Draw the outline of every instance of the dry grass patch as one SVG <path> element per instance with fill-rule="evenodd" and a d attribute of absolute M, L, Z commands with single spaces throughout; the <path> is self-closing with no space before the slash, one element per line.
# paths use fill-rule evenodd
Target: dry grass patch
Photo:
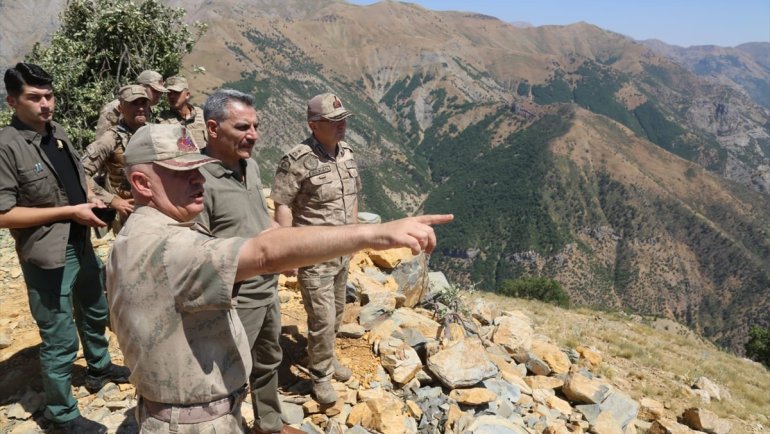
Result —
<path fill-rule="evenodd" d="M 581 308 L 568 310 L 536 301 L 510 298 L 480 292 L 477 296 L 496 303 L 503 310 L 521 310 L 530 315 L 534 322 L 536 333 L 548 336 L 555 344 L 565 347 L 592 346 L 602 352 L 605 361 L 592 372 L 607 379 L 636 400 L 646 396 L 667 404 L 672 418 L 681 415 L 685 408 L 695 406 L 709 409 L 721 417 L 732 419 L 737 425 L 732 432 L 753 432 L 757 423 L 762 423 L 766 430 L 770 421 L 766 415 L 770 415 L 770 372 L 759 364 L 740 358 L 721 350 L 701 337 L 672 328 L 656 330 L 652 321 L 620 313 L 602 312 Z M 699 376 L 705 376 L 729 392 L 729 397 L 703 405 L 688 389 Z"/>

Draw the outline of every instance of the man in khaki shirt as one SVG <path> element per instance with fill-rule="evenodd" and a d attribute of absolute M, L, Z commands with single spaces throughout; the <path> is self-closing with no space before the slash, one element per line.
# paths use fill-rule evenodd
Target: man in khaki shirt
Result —
<path fill-rule="evenodd" d="M 408 218 L 380 225 L 357 225 L 342 227 L 277 228 L 251 237 L 215 238 L 204 228 L 191 221 L 204 209 L 204 178 L 198 167 L 219 162 L 200 153 L 180 127 L 172 125 L 149 125 L 140 129 L 131 139 L 125 153 L 127 172 L 137 208 L 115 240 L 107 269 L 107 289 L 113 327 L 128 365 L 133 368 L 130 379 L 138 394 L 137 420 L 143 433 L 242 432 L 240 403 L 251 366 L 248 343 L 244 329 L 232 305 L 238 292 L 237 283 L 252 277 L 319 262 L 367 248 L 382 249 L 409 246 L 413 252 L 432 251 L 437 241 L 430 225 L 451 222 L 451 215 Z"/>
<path fill-rule="evenodd" d="M 157 123 L 164 123 L 177 124 L 185 127 L 188 133 L 192 138 L 199 149 L 206 148 L 206 125 L 202 109 L 189 103 L 191 94 L 187 80 L 181 76 L 173 76 L 166 79 L 165 86 L 168 91 L 167 96 L 170 107 L 170 109 L 162 112 L 157 119 Z"/>
<path fill-rule="evenodd" d="M 272 197 L 276 205 L 275 219 L 282 226 L 335 226 L 358 223 L 358 193 L 362 185 L 352 150 L 344 141 L 347 119 L 352 114 L 345 109 L 338 97 L 330 93 L 316 95 L 308 102 L 307 121 L 312 134 L 283 157 L 276 172 L 272 190 Z M 341 322 L 345 304 L 345 295 L 350 256 L 342 256 L 298 270 L 298 279 L 308 320 L 308 340 L 309 368 L 313 382 L 313 391 L 318 402 L 322 404 L 331 404 L 338 398 L 331 384 L 331 378 L 346 382 L 352 374 L 350 369 L 338 361 L 335 355 L 335 338 Z"/>
<path fill-rule="evenodd" d="M 120 218 L 115 220 L 112 225 L 113 231 L 117 233 L 133 210 L 133 201 L 124 171 L 124 155 L 125 147 L 135 131 L 146 123 L 149 115 L 149 98 L 144 87 L 139 85 L 128 85 L 119 90 L 119 101 L 120 119 L 117 125 L 113 127 L 86 148 L 82 163 L 88 177 L 92 178 L 92 188 L 99 199 L 118 211 Z M 103 175 L 103 187 L 96 179 Z"/>

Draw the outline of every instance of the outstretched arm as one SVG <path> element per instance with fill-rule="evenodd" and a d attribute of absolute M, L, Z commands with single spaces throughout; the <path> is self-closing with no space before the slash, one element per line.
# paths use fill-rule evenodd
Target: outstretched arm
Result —
<path fill-rule="evenodd" d="M 260 274 L 275 273 L 285 270 L 314 264 L 336 257 L 350 254 L 365 248 L 371 248 L 379 250 L 401 247 L 409 247 L 415 255 L 422 251 L 430 253 L 436 245 L 436 237 L 431 225 L 448 223 L 453 219 L 453 215 L 426 215 L 417 217 L 412 217 L 376 225 L 352 225 L 332 227 L 324 226 L 314 226 L 294 228 L 280 228 L 261 233 L 243 244 L 240 251 L 236 282 Z"/>

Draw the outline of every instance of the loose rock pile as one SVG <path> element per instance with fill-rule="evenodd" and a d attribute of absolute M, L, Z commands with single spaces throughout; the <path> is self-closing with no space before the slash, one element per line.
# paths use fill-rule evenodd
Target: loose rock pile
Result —
<path fill-rule="evenodd" d="M 358 253 L 352 260 L 347 320 L 339 332 L 342 337 L 357 340 L 370 348 L 379 363 L 372 378 L 356 376 L 346 383 L 334 383 L 340 399 L 333 407 L 324 408 L 310 398 L 310 382 L 302 379 L 281 391 L 284 421 L 312 433 L 358 434 L 365 433 L 401 434 L 408 433 L 636 433 L 729 433 L 731 424 L 702 408 L 687 409 L 676 421 L 663 417 L 668 413 L 662 404 L 647 398 L 636 401 L 598 374 L 603 362 L 601 353 L 589 347 L 561 348 L 535 332 L 531 318 L 523 311 L 501 311 L 496 305 L 478 300 L 465 306 L 440 273 L 428 273 L 425 256 L 412 257 L 408 250 Z M 18 364 L 0 360 L 10 370 L 2 373 L 1 385 L 24 384 L 2 398 L 0 409 L 0 433 L 42 433 L 45 426 L 42 416 L 43 399 L 39 380 L 32 374 L 27 382 L 17 380 L 29 375 L 29 364 L 36 364 L 35 356 Z M 133 386 L 108 384 L 96 394 L 89 394 L 82 386 L 82 379 L 76 375 L 74 392 L 84 415 L 107 425 L 111 433 L 134 433 L 138 430 L 132 415 L 136 404 Z M 12 328 L 35 329 L 26 311 L 22 308 L 11 318 L 0 318 L 5 341 L 9 341 L 11 356 L 18 357 L 24 348 L 13 347 Z M 24 297 L 23 281 L 11 263 L 5 247 L 2 280 L 15 293 L 2 293 L 3 299 Z M 703 401 L 725 399 L 727 391 L 703 377 L 693 385 L 693 390 Z M 287 304 L 297 299 L 293 281 L 284 279 L 280 297 Z M 250 402 L 241 407 L 247 424 L 254 422 Z M 122 358 L 113 338 L 110 347 L 116 362 Z M 110 245 L 102 245 L 103 256 Z"/>

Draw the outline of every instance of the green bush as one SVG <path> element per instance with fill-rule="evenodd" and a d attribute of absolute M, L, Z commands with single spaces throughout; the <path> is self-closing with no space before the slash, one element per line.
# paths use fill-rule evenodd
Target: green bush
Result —
<path fill-rule="evenodd" d="M 770 368 L 770 327 L 763 328 L 758 326 L 753 326 L 749 334 L 749 340 L 745 345 L 746 355 L 752 359 Z"/>
<path fill-rule="evenodd" d="M 539 277 L 527 277 L 529 278 L 510 279 L 502 281 L 497 293 L 507 296 L 521 298 L 538 300 L 563 307 L 568 308 L 570 304 L 570 300 L 568 295 L 557 281 L 551 279 Z"/>
<path fill-rule="evenodd" d="M 177 74 L 185 54 L 189 53 L 207 27 L 196 22 L 192 32 L 184 20 L 185 9 L 165 6 L 158 0 L 70 0 L 60 17 L 62 26 L 52 35 L 50 45 L 43 47 L 38 42 L 27 57 L 27 61 L 38 64 L 53 76 L 57 99 L 56 120 L 64 126 L 76 146 L 83 147 L 94 139 L 94 130 L 101 106 L 111 100 L 119 87 L 133 81 L 142 70 L 153 69 L 165 76 Z"/>

